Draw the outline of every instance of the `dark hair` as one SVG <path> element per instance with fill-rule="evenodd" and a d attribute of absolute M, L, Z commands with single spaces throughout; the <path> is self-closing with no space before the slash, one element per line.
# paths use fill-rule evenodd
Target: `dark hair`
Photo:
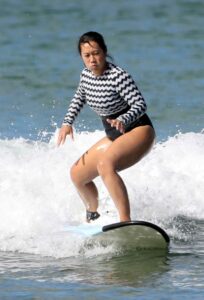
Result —
<path fill-rule="evenodd" d="M 110 56 L 108 55 L 107 54 L 107 47 L 104 40 L 103 36 L 100 33 L 91 31 L 85 33 L 79 38 L 78 45 L 78 49 L 80 56 L 81 54 L 81 44 L 88 43 L 92 42 L 90 41 L 95 41 L 104 52 L 106 56 Z"/>

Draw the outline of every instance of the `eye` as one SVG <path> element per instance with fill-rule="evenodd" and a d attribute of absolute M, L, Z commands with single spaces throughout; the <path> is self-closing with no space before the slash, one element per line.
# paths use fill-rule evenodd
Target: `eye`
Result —
<path fill-rule="evenodd" d="M 94 50 L 93 55 L 99 55 L 100 53 L 98 50 L 96 51 L 95 52 Z"/>

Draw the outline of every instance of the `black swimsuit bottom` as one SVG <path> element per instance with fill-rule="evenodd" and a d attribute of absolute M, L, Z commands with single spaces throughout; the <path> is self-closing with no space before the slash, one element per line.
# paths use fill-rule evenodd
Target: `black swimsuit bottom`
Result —
<path fill-rule="evenodd" d="M 114 127 L 110 127 L 112 126 L 105 120 L 108 119 L 115 119 L 121 115 L 129 110 L 129 106 L 128 109 L 126 109 L 120 112 L 109 116 L 105 116 L 101 117 L 103 125 L 105 129 L 106 134 L 109 139 L 113 141 L 122 135 L 122 133 Z M 153 129 L 153 127 L 152 123 L 147 114 L 144 114 L 144 115 L 135 121 L 125 127 L 125 133 L 130 131 L 134 128 L 141 126 L 150 125 Z"/>

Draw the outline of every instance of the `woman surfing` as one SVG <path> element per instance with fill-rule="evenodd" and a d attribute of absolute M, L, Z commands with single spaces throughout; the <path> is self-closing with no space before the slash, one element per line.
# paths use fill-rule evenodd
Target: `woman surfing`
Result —
<path fill-rule="evenodd" d="M 82 155 L 73 165 L 70 170 L 71 178 L 76 188 L 86 207 L 86 216 L 87 222 L 97 219 L 100 216 L 98 212 L 98 191 L 94 181 L 97 176 L 101 177 L 118 211 L 120 221 L 131 221 L 131 216 L 129 199 L 126 187 L 118 171 L 126 169 L 132 166 L 142 159 L 150 150 L 154 142 L 155 136 L 155 132 L 152 124 L 146 112 L 147 107 L 144 99 L 135 82 L 130 75 L 120 67 L 110 62 L 106 44 L 103 37 L 100 33 L 90 31 L 84 34 L 80 38 L 78 44 L 78 50 L 85 66 L 81 73 L 80 82 L 77 90 L 72 100 L 59 133 L 57 145 L 65 144 L 64 143 L 68 134 L 73 138 L 73 123 L 84 105 L 87 104 L 100 116 L 105 130 L 106 135 Z"/>

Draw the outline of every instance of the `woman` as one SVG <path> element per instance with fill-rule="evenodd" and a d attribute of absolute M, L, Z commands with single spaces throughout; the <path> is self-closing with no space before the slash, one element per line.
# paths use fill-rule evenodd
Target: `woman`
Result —
<path fill-rule="evenodd" d="M 58 140 L 58 145 L 64 144 L 67 134 L 73 138 L 73 122 L 83 106 L 86 102 L 101 118 L 105 129 L 106 136 L 100 140 L 81 156 L 77 162 L 71 167 L 71 178 L 85 204 L 87 212 L 86 213 L 87 222 L 97 219 L 100 215 L 97 211 L 98 207 L 98 191 L 96 186 L 93 181 L 97 176 L 101 177 L 110 195 L 114 202 L 119 214 L 120 221 L 129 221 L 131 220 L 128 194 L 124 183 L 118 172 L 127 168 L 138 162 L 151 148 L 154 142 L 155 134 L 151 121 L 145 113 L 146 109 L 145 101 L 131 76 L 125 71 L 107 60 L 108 57 L 107 48 L 102 35 L 96 32 L 87 32 L 80 37 L 78 44 L 78 49 L 85 66 L 81 74 L 80 83 L 66 115 L 59 133 Z"/>

